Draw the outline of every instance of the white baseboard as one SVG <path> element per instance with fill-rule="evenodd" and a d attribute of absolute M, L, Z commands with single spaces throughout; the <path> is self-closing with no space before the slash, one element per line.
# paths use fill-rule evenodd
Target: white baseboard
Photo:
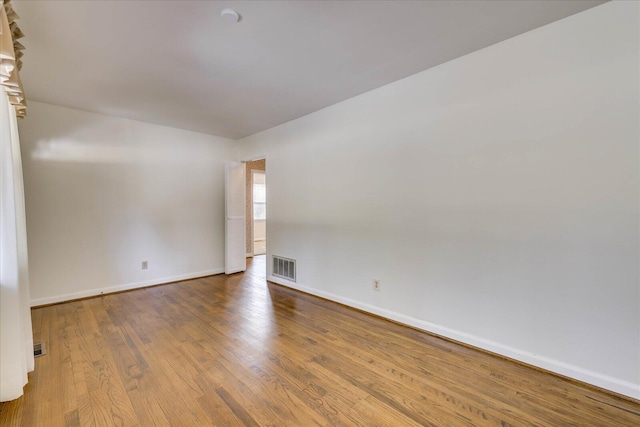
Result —
<path fill-rule="evenodd" d="M 333 301 L 407 325 L 421 330 L 435 334 L 479 348 L 547 370 L 568 377 L 640 400 L 640 385 L 585 369 L 563 362 L 521 350 L 492 341 L 470 334 L 452 329 L 368 304 L 305 286 L 270 275 L 267 280 L 290 288 L 298 290 Z"/>
<path fill-rule="evenodd" d="M 218 268 L 200 272 L 153 279 L 144 281 L 93 289 L 55 296 L 30 300 L 30 306 L 32 307 L 63 302 L 83 298 L 113 293 L 128 290 L 163 284 L 213 275 L 217 274 L 224 273 L 224 268 Z"/>

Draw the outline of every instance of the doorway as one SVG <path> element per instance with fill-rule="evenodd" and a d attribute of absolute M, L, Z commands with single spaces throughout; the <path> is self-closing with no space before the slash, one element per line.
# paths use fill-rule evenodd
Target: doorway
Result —
<path fill-rule="evenodd" d="M 253 233 L 253 256 L 266 254 L 266 171 L 252 170 L 252 216 L 253 222 L 252 227 Z"/>
<path fill-rule="evenodd" d="M 266 170 L 266 159 L 257 159 L 245 162 L 246 178 L 246 257 L 252 257 L 265 256 L 267 249 L 267 209 Z"/>

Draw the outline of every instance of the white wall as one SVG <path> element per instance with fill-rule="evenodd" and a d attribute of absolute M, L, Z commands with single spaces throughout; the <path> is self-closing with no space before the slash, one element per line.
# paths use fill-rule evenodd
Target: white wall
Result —
<path fill-rule="evenodd" d="M 254 220 L 254 236 L 253 240 L 255 241 L 259 241 L 267 239 L 266 238 L 266 221 L 264 220 Z"/>
<path fill-rule="evenodd" d="M 60 107 L 31 101 L 27 118 L 19 123 L 23 152 L 32 304 L 36 305 L 185 278 L 222 272 L 224 264 L 224 161 L 235 157 L 235 143 L 228 139 Z M 141 270 L 142 260 L 148 261 L 149 269 Z"/>
<path fill-rule="evenodd" d="M 608 3 L 242 140 L 242 159 L 266 154 L 269 170 L 268 253 L 298 260 L 298 283 L 269 279 L 346 303 L 640 399 L 639 150 L 638 3 L 634 2 Z M 373 278 L 381 279 L 382 291 L 372 291 Z"/>

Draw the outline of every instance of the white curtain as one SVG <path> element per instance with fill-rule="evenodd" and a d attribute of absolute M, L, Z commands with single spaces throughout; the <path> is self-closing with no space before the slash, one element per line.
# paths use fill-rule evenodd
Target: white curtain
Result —
<path fill-rule="evenodd" d="M 3 86 L 1 90 L 0 135 L 0 402 L 16 399 L 23 394 L 23 387 L 28 382 L 27 373 L 34 369 L 33 344 L 29 297 L 26 223 L 22 166 L 15 107 L 9 103 L 9 98 Z"/>

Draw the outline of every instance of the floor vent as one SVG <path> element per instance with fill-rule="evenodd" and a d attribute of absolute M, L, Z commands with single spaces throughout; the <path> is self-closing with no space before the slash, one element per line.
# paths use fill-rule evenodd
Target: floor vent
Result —
<path fill-rule="evenodd" d="M 46 350 L 45 345 L 44 343 L 35 343 L 34 346 L 34 357 L 37 357 L 42 356 L 46 354 Z"/>
<path fill-rule="evenodd" d="M 294 282 L 296 281 L 296 261 L 292 259 L 285 258 L 278 256 L 272 256 L 273 261 L 272 276 L 280 277 Z"/>

